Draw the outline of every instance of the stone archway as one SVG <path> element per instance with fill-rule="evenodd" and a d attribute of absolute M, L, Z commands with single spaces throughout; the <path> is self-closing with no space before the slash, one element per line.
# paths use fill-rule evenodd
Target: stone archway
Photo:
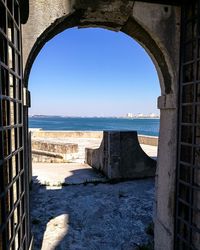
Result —
<path fill-rule="evenodd" d="M 30 0 L 30 13 L 28 22 L 23 27 L 23 37 L 24 73 L 25 84 L 28 88 L 28 80 L 31 67 L 37 55 L 46 42 L 63 30 L 73 27 L 101 27 L 117 31 L 122 31 L 140 43 L 146 50 L 152 59 L 156 67 L 160 81 L 161 95 L 158 99 L 158 106 L 161 110 L 160 132 L 156 185 L 156 199 L 155 230 L 155 249 L 163 249 L 167 250 L 173 248 L 174 222 L 174 203 L 175 181 L 177 133 L 177 94 L 179 56 L 180 9 L 177 7 L 165 6 L 156 4 L 140 3 L 128 0 L 108 1 L 75 0 L 69 1 L 64 0 L 58 1 L 40 1 Z M 25 110 L 25 115 L 27 120 L 27 110 Z"/>

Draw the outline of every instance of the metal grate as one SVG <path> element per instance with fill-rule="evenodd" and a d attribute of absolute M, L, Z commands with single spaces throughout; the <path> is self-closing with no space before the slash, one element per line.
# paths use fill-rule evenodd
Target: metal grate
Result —
<path fill-rule="evenodd" d="M 179 123 L 178 160 L 177 183 L 176 212 L 176 227 L 175 250 L 200 250 L 200 0 L 192 1 L 182 7 L 182 21 L 181 54 L 180 92 L 179 107 Z"/>
<path fill-rule="evenodd" d="M 26 179 L 24 165 L 23 126 L 23 85 L 22 81 L 21 44 L 20 13 L 19 2 L 16 0 L 0 0 L 0 144 L 1 142 L 0 149 L 0 250 L 7 250 L 28 249 L 27 238 L 27 219 L 26 206 L 27 202 L 26 195 Z"/>

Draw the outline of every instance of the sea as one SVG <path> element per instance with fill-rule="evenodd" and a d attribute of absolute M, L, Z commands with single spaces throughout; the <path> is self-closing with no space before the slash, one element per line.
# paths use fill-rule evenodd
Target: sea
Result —
<path fill-rule="evenodd" d="M 136 131 L 142 135 L 158 136 L 159 132 L 160 120 L 158 119 L 142 119 L 114 118 L 90 118 L 70 117 L 48 116 L 34 116 L 29 118 L 29 128 L 40 128 L 44 130 L 50 130 L 83 131 L 105 131 L 109 130 L 114 131 L 118 130 L 127 131 Z"/>

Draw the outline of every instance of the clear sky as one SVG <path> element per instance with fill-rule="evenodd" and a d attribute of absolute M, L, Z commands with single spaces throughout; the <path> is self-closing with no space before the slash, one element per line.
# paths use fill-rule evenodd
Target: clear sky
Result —
<path fill-rule="evenodd" d="M 135 41 L 130 37 L 121 32 L 115 32 L 102 29 L 93 28 L 81 29 L 74 28 L 68 29 L 50 40 L 43 48 L 34 63 L 31 72 L 29 82 L 29 88 L 32 98 L 32 106 L 30 110 L 31 115 L 36 114 L 78 116 L 119 116 L 124 115 L 129 112 L 134 113 L 154 113 L 158 114 L 157 103 L 157 98 L 160 94 L 160 86 L 156 70 L 150 58 L 144 49 Z"/>

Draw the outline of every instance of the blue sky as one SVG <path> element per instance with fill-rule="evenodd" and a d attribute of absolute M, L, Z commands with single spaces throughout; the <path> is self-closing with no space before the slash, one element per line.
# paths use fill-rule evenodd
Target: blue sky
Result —
<path fill-rule="evenodd" d="M 129 112 L 134 113 L 159 113 L 157 106 L 157 98 L 160 94 L 160 86 L 156 70 L 150 58 L 143 48 L 135 41 L 130 37 L 120 32 L 115 32 L 102 29 L 92 28 L 80 29 L 75 28 L 64 31 L 49 41 L 43 48 L 37 57 L 32 68 L 29 81 L 29 88 L 32 98 L 32 106 L 30 110 L 31 115 L 36 114 L 78 116 L 119 116 L 124 115 Z"/>

